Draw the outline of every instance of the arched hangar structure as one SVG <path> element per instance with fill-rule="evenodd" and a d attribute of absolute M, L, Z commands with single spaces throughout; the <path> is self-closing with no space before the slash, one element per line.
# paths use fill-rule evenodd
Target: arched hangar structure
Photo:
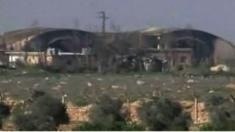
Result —
<path fill-rule="evenodd" d="M 184 57 L 185 58 L 188 58 L 192 60 L 189 60 L 191 64 L 197 64 L 202 62 L 206 62 L 212 65 L 219 64 L 227 64 L 232 65 L 233 61 L 235 65 L 235 45 L 228 41 L 222 38 L 207 32 L 193 29 L 153 29 L 150 29 L 142 31 L 142 41 L 145 46 L 153 48 L 156 48 L 158 52 L 163 52 L 165 53 L 165 57 L 168 57 L 168 59 L 172 59 L 172 65 L 174 65 L 174 63 L 181 63 L 181 61 L 185 61 Z M 178 59 L 177 55 L 179 55 Z M 167 51 L 167 56 L 166 54 Z"/>
<path fill-rule="evenodd" d="M 150 54 L 156 56 L 163 61 L 167 61 L 170 68 L 175 67 L 179 65 L 187 65 L 185 66 L 196 64 L 203 62 L 209 63 L 211 65 L 221 64 L 234 65 L 235 59 L 235 46 L 230 42 L 216 35 L 207 32 L 194 29 L 163 29 L 151 28 L 147 29 L 133 32 L 123 33 L 118 33 L 129 37 L 121 37 L 132 46 L 131 47 L 123 46 L 133 49 L 142 49 L 147 50 L 147 55 Z M 78 53 L 82 53 L 84 49 L 91 48 L 96 44 L 97 44 L 96 40 L 99 40 L 99 34 L 84 31 L 80 30 L 66 29 L 55 29 L 42 32 L 37 35 L 28 42 L 27 43 L 24 48 L 25 51 L 41 52 L 45 52 L 49 49 L 56 49 L 62 52 Z M 69 69 L 80 69 L 77 66 L 85 68 L 92 65 L 90 62 L 96 62 L 91 60 L 80 59 L 79 61 L 74 61 L 75 58 L 77 60 L 77 56 L 71 55 L 64 56 L 54 57 L 54 62 L 58 63 L 59 67 L 63 69 L 64 66 Z M 118 45 L 120 42 L 113 39 L 113 36 L 118 35 L 114 33 L 109 33 L 112 39 L 111 39 L 113 43 Z M 83 62 L 89 62 L 90 65 L 83 64 Z"/>
<path fill-rule="evenodd" d="M 28 43 L 25 47 L 25 51 L 45 51 L 49 48 L 55 48 L 60 50 L 64 52 L 81 52 L 82 48 L 89 47 L 93 47 L 91 46 L 95 43 L 94 42 L 95 35 L 92 33 L 80 30 L 64 29 L 56 29 L 58 30 L 53 30 L 45 32 L 42 33 L 36 36 L 28 42 Z"/>
<path fill-rule="evenodd" d="M 40 61 L 42 65 L 52 70 L 63 71 L 72 72 L 79 71 L 84 69 L 88 69 L 92 70 L 95 69 L 93 63 L 95 63 L 94 58 L 92 54 L 90 49 L 92 48 L 95 42 L 95 35 L 92 33 L 80 30 L 64 29 L 55 29 L 57 30 L 53 30 L 41 33 L 29 41 L 23 49 L 27 52 L 39 52 L 43 54 L 40 57 L 41 61 Z"/>

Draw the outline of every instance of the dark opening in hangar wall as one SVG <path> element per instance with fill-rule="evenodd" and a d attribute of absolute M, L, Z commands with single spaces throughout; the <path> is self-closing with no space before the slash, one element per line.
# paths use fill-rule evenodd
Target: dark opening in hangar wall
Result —
<path fill-rule="evenodd" d="M 59 49 L 64 52 L 81 52 L 81 49 L 86 47 L 93 48 L 98 45 L 99 46 L 101 41 L 96 41 L 99 40 L 105 39 L 105 43 L 108 47 L 112 49 L 109 51 L 119 55 L 127 54 L 130 52 L 126 48 L 137 49 L 143 49 L 152 48 L 156 50 L 157 52 L 167 50 L 172 50 L 177 49 L 178 53 L 180 49 L 184 53 L 186 48 L 187 50 L 192 49 L 192 62 L 201 63 L 199 62 L 208 61 L 211 65 L 215 64 L 231 62 L 235 57 L 235 50 L 234 46 L 231 42 L 227 41 L 222 38 L 207 32 L 202 31 L 193 29 L 159 29 L 148 31 L 137 31 L 131 32 L 110 33 L 106 33 L 106 37 L 104 37 L 99 33 L 95 33 L 72 29 L 49 29 L 51 30 L 40 31 L 40 33 L 33 36 L 33 37 L 22 49 L 22 51 L 32 51 L 36 52 L 45 51 L 49 48 L 55 48 Z"/>
<path fill-rule="evenodd" d="M 167 29 L 163 30 L 157 30 L 149 32 L 144 32 L 143 35 L 143 41 L 144 45 L 148 45 L 149 47 L 156 48 L 160 50 L 173 49 L 192 49 L 192 53 L 193 61 L 197 63 L 202 62 L 208 61 L 211 64 L 221 63 L 227 59 L 231 59 L 235 58 L 233 55 L 235 51 L 234 45 L 232 43 L 225 40 L 215 35 L 203 31 L 192 29 L 173 29 L 165 30 Z"/>
<path fill-rule="evenodd" d="M 41 33 L 30 41 L 28 43 L 25 47 L 25 51 L 44 51 L 48 49 L 49 47 L 52 48 L 57 48 L 65 52 L 80 52 L 82 48 L 87 47 L 92 47 L 95 38 L 94 34 L 93 34 L 89 32 L 79 30 L 61 29 L 57 29 L 59 30 L 55 30 Z"/>

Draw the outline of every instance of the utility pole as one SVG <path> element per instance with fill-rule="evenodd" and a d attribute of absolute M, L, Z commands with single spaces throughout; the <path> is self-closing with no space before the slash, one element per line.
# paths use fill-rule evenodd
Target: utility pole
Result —
<path fill-rule="evenodd" d="M 99 50 L 101 49 L 102 50 L 97 52 L 98 56 L 97 64 L 98 72 L 100 73 L 104 73 L 105 61 L 106 61 L 105 57 L 106 58 L 104 53 L 102 51 L 105 44 L 104 45 L 105 41 L 105 37 L 106 37 L 105 35 L 106 31 L 105 27 L 106 29 L 106 20 L 110 18 L 106 16 L 106 12 L 105 11 L 101 11 L 97 13 L 99 14 L 99 17 L 98 18 L 102 20 L 102 34 L 100 46 L 101 48 Z"/>
<path fill-rule="evenodd" d="M 106 16 L 106 12 L 105 11 L 101 11 L 97 13 L 101 14 L 100 15 L 99 18 L 102 19 L 102 30 L 103 36 L 105 34 L 106 30 L 106 20 L 110 18 Z"/>

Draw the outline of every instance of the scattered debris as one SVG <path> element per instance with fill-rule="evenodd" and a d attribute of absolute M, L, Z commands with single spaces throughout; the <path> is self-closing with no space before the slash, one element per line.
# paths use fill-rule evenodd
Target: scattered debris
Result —
<path fill-rule="evenodd" d="M 60 84 L 62 85 L 66 85 L 67 83 L 68 82 L 61 81 Z"/>
<path fill-rule="evenodd" d="M 106 89 L 102 87 L 102 88 L 99 89 L 101 90 L 106 90 Z"/>
<path fill-rule="evenodd" d="M 210 94 L 216 92 L 214 90 L 210 90 L 209 92 Z"/>
<path fill-rule="evenodd" d="M 214 66 L 210 68 L 210 71 L 215 72 L 229 72 L 230 70 L 230 69 L 227 65 L 223 64 L 219 64 L 219 65 Z"/>
<path fill-rule="evenodd" d="M 22 71 L 22 75 L 24 75 L 28 73 L 27 71 Z"/>
<path fill-rule="evenodd" d="M 52 88 L 54 90 L 59 90 L 63 87 L 60 85 L 58 85 Z"/>
<path fill-rule="evenodd" d="M 181 93 L 182 91 L 181 90 L 177 90 L 177 93 Z"/>
<path fill-rule="evenodd" d="M 49 77 L 45 77 L 46 82 L 48 79 L 49 81 Z"/>
<path fill-rule="evenodd" d="M 141 80 L 137 80 L 136 83 L 138 85 L 144 85 L 145 83 L 145 82 Z"/>
<path fill-rule="evenodd" d="M 137 78 L 141 78 L 141 75 L 135 74 L 134 77 Z"/>
<path fill-rule="evenodd" d="M 195 83 L 195 80 L 191 79 L 187 80 L 187 83 Z"/>
<path fill-rule="evenodd" d="M 97 81 L 103 81 L 103 79 L 101 78 L 97 78 Z"/>
<path fill-rule="evenodd" d="M 6 84 L 11 83 L 13 81 L 11 80 L 4 80 L 2 81 L 1 82 L 1 83 Z"/>
<path fill-rule="evenodd" d="M 166 83 L 161 84 L 164 86 L 166 86 Z"/>
<path fill-rule="evenodd" d="M 230 83 L 232 84 L 229 84 L 224 87 L 229 88 L 230 88 L 235 90 L 235 84 L 234 83 Z"/>
<path fill-rule="evenodd" d="M 33 86 L 33 88 L 37 88 L 39 85 L 39 83 L 35 83 Z"/>
<path fill-rule="evenodd" d="M 111 88 L 114 89 L 120 89 L 120 86 L 116 85 L 112 85 Z"/>
<path fill-rule="evenodd" d="M 65 103 L 65 101 L 68 96 L 69 95 L 65 94 L 61 97 L 61 101 L 64 105 Z"/>
<path fill-rule="evenodd" d="M 91 82 L 87 82 L 87 86 L 90 87 L 92 87 L 93 86 Z"/>

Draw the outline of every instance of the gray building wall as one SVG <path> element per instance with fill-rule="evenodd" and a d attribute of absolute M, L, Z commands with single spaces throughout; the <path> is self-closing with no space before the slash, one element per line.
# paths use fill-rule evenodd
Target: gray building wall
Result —
<path fill-rule="evenodd" d="M 230 43 L 226 41 L 221 39 L 217 39 L 216 41 L 215 39 L 214 47 L 215 45 L 214 54 L 214 63 L 217 64 L 223 64 L 234 65 L 235 67 L 235 46 L 234 46 Z"/>

